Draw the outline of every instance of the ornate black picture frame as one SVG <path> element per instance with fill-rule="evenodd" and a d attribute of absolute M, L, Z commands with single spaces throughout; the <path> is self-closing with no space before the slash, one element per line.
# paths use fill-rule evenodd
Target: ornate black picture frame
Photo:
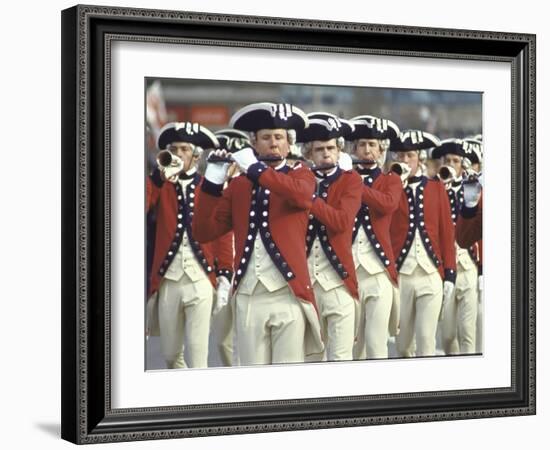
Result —
<path fill-rule="evenodd" d="M 524 34 L 317 21 L 89 6 L 76 6 L 62 11 L 62 438 L 80 444 L 91 443 L 354 426 L 535 414 L 535 35 Z M 511 386 L 483 389 L 339 397 L 128 409 L 113 409 L 111 403 L 111 330 L 115 324 L 111 323 L 111 231 L 110 60 L 111 43 L 120 40 L 176 44 L 182 42 L 209 45 L 404 56 L 508 62 L 511 66 L 511 134 L 512 160 L 511 223 L 512 237 Z"/>

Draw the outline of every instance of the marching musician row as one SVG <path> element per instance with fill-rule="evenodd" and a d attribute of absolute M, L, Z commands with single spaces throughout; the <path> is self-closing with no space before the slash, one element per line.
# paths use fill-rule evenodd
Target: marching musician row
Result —
<path fill-rule="evenodd" d="M 441 142 L 434 136 L 422 131 L 401 132 L 393 122 L 365 115 L 347 121 L 325 112 L 307 114 L 290 104 L 258 103 L 239 109 L 230 120 L 230 129 L 214 133 L 197 123 L 168 123 L 160 132 L 158 166 L 147 179 L 147 209 L 156 208 L 156 233 L 148 296 L 148 334 L 160 334 L 161 350 L 168 368 L 208 366 L 208 348 L 216 348 L 224 365 L 246 365 L 388 357 L 388 335 L 394 336 L 400 356 L 434 356 L 438 323 L 445 354 L 475 353 L 481 244 L 463 250 L 455 244 L 455 224 L 462 211 L 475 206 L 480 195 L 480 183 L 463 178 L 465 162 L 482 163 L 479 142 L 454 139 Z M 440 178 L 424 176 L 422 153 L 431 147 L 433 158 L 445 158 L 449 175 L 443 184 Z M 304 158 L 312 165 L 286 163 L 291 147 L 300 142 Z M 196 170 L 201 149 L 211 150 L 203 177 Z M 385 173 L 383 163 L 388 148 L 399 156 L 392 169 Z M 351 158 L 344 150 L 345 141 L 352 143 Z"/>

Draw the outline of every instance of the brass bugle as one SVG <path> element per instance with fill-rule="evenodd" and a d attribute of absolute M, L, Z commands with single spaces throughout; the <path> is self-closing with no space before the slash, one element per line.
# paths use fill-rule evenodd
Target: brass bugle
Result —
<path fill-rule="evenodd" d="M 443 165 L 439 170 L 438 174 L 440 179 L 444 182 L 450 181 L 453 177 L 454 179 L 454 175 L 452 172 L 450 167 Z"/>
<path fill-rule="evenodd" d="M 173 160 L 171 152 L 167 150 L 163 150 L 159 152 L 157 156 L 158 162 L 162 167 L 167 168 L 171 165 Z"/>
<path fill-rule="evenodd" d="M 224 162 L 231 163 L 235 162 L 232 158 L 228 157 L 221 157 L 214 155 L 212 155 L 208 157 L 207 162 L 215 163 L 220 162 Z M 264 157 L 257 157 L 258 161 L 265 162 L 279 162 L 283 160 L 283 158 L 279 156 L 277 157 L 271 156 L 268 156 Z"/>
<path fill-rule="evenodd" d="M 401 176 L 403 173 L 403 168 L 400 162 L 395 162 L 391 164 L 390 168 L 390 172 L 396 173 L 397 175 Z"/>

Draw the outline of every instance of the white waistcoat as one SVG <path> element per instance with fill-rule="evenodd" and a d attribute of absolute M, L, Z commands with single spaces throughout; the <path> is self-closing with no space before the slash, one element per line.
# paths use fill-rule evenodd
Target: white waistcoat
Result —
<path fill-rule="evenodd" d="M 352 250 L 355 268 L 363 267 L 368 274 L 375 274 L 383 272 L 386 269 L 375 252 L 373 247 L 368 238 L 362 226 L 359 226 L 359 229 L 352 247 Z"/>
<path fill-rule="evenodd" d="M 257 283 L 261 282 L 269 292 L 279 290 L 288 284 L 272 261 L 264 246 L 259 234 L 258 233 L 253 244 L 254 246 L 245 274 L 238 287 L 238 293 L 250 295 L 252 294 Z"/>
<path fill-rule="evenodd" d="M 308 267 L 312 284 L 317 281 L 325 291 L 327 291 L 336 287 L 344 285 L 343 281 L 334 269 L 327 258 L 323 250 L 318 237 L 316 237 L 313 243 L 310 254 L 308 258 Z"/>
<path fill-rule="evenodd" d="M 175 256 L 167 270 L 164 276 L 168 279 L 174 281 L 178 281 L 183 276 L 184 272 L 193 282 L 208 278 L 202 267 L 197 260 L 192 250 L 187 233 L 184 229 L 182 241 Z M 185 195 L 187 186 L 192 182 L 192 178 L 185 180 L 178 180 L 182 188 L 183 195 Z"/>
<path fill-rule="evenodd" d="M 413 273 L 418 264 L 426 273 L 430 274 L 438 270 L 426 251 L 426 250 L 423 244 L 418 230 L 416 230 L 414 239 L 406 258 L 399 271 L 400 273 L 409 275 Z"/>
<path fill-rule="evenodd" d="M 437 268 L 429 256 L 423 244 L 418 228 L 415 231 L 414 239 L 406 258 L 399 271 L 399 273 L 408 275 L 412 274 L 417 266 L 420 266 L 426 273 L 430 274 L 438 270 Z M 411 186 L 413 194 L 416 198 L 416 188 L 417 184 Z"/>

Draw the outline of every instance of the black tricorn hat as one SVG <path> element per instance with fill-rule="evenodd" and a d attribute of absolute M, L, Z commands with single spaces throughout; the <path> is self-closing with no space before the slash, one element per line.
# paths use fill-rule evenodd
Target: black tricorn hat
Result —
<path fill-rule="evenodd" d="M 392 142 L 399 138 L 400 134 L 399 128 L 393 121 L 376 117 L 371 115 L 362 115 L 349 119 L 355 127 L 355 131 L 345 138 L 350 141 L 360 139 L 388 139 Z"/>
<path fill-rule="evenodd" d="M 223 129 L 216 132 L 215 131 L 215 135 L 219 142 L 220 148 L 223 148 L 231 152 L 251 145 L 249 135 L 246 133 L 238 130 L 232 129 Z"/>
<path fill-rule="evenodd" d="M 464 141 L 461 139 L 452 138 L 441 141 L 439 145 L 432 150 L 431 157 L 433 159 L 438 159 L 448 154 L 452 154 L 457 155 L 461 157 L 465 157 Z"/>
<path fill-rule="evenodd" d="M 219 143 L 215 135 L 208 129 L 198 123 L 190 122 L 172 122 L 165 125 L 161 130 L 158 139 L 158 147 L 161 151 L 165 149 L 171 144 L 175 142 L 187 142 L 206 149 L 219 147 Z"/>
<path fill-rule="evenodd" d="M 331 139 L 336 139 L 341 137 L 345 137 L 354 130 L 354 126 L 349 121 L 339 118 L 333 114 L 325 112 L 315 112 L 307 115 L 309 125 L 307 128 L 297 131 L 296 141 L 303 143 L 315 141 L 327 141 Z"/>
<path fill-rule="evenodd" d="M 279 103 L 263 102 L 248 105 L 237 111 L 230 119 L 229 126 L 238 130 L 254 132 L 263 129 L 285 129 L 302 130 L 308 126 L 308 120 L 306 114 L 300 109 L 293 105 L 286 103 Z"/>
<path fill-rule="evenodd" d="M 464 145 L 464 149 L 465 157 L 470 160 L 471 163 L 481 163 L 483 155 L 483 143 L 479 140 L 472 138 L 463 138 Z"/>
<path fill-rule="evenodd" d="M 394 141 L 391 151 L 400 152 L 404 152 L 412 150 L 421 150 L 439 146 L 440 142 L 439 138 L 427 132 L 419 130 L 408 130 L 400 134 L 400 137 Z"/>

